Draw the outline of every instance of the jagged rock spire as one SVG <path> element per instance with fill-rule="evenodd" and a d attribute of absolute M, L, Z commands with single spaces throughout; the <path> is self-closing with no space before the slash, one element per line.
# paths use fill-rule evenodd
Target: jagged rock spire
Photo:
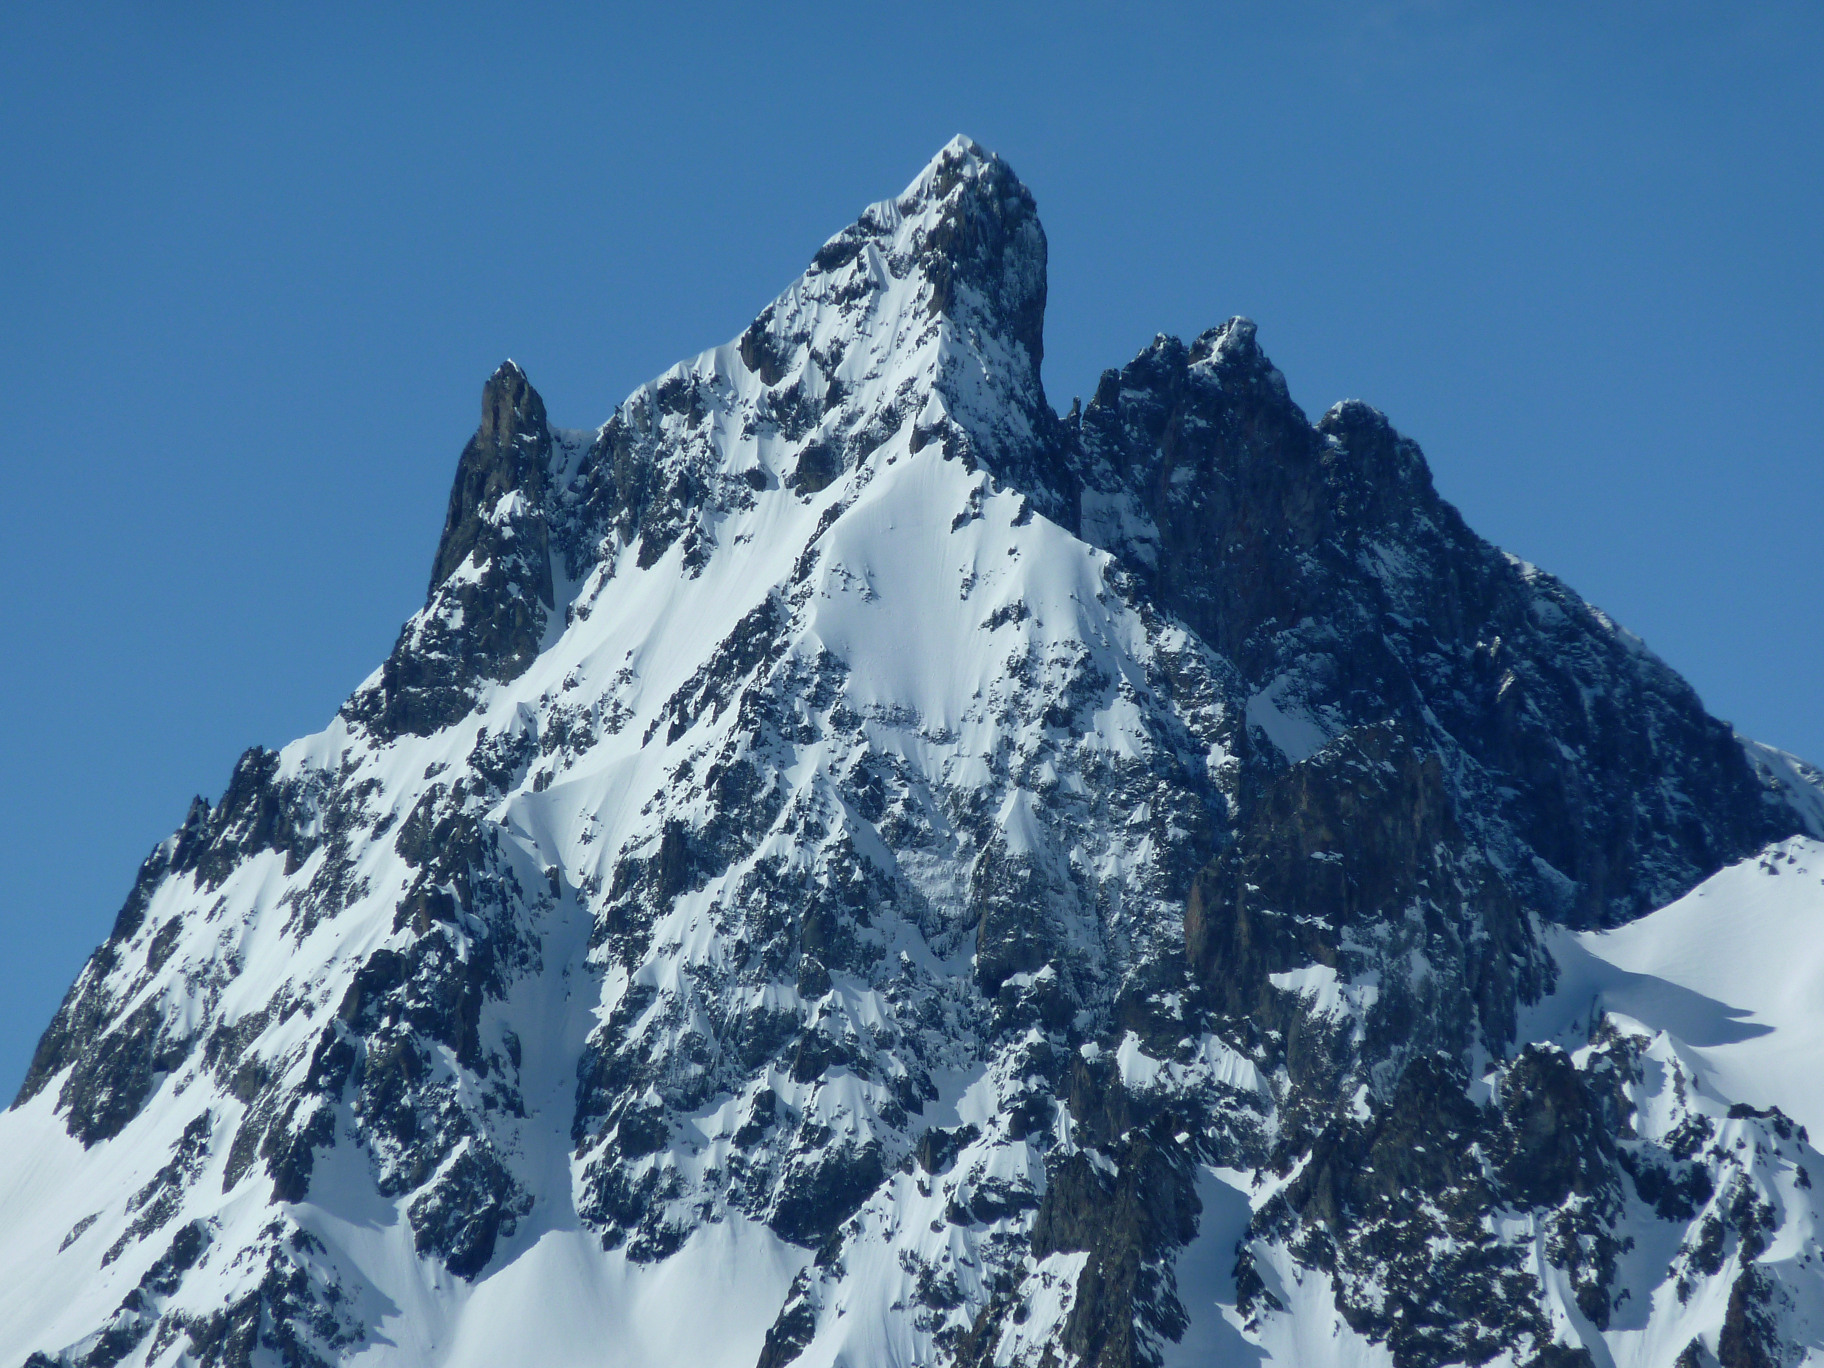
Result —
<path fill-rule="evenodd" d="M 484 562 L 497 552 L 510 526 L 513 536 L 530 529 L 536 537 L 541 528 L 523 529 L 524 516 L 495 516 L 505 498 L 518 493 L 529 508 L 536 509 L 542 502 L 547 481 L 550 438 L 543 401 L 514 360 L 504 360 L 483 386 L 480 425 L 460 458 L 445 523 L 433 565 L 430 587 L 432 593 L 473 554 Z M 552 605 L 552 591 L 548 558 L 540 571 L 535 553 L 530 559 L 541 603 Z"/>
<path fill-rule="evenodd" d="M 552 443 L 543 401 L 516 362 L 506 360 L 483 386 L 480 424 L 460 457 L 424 609 L 407 623 L 379 676 L 345 704 L 344 715 L 365 723 L 381 735 L 428 734 L 464 716 L 474 704 L 482 681 L 515 679 L 536 657 L 550 611 L 555 605 L 547 509 Z"/>

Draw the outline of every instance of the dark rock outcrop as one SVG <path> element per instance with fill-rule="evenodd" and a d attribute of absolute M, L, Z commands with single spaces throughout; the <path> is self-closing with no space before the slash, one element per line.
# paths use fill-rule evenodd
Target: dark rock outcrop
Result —
<path fill-rule="evenodd" d="M 1170 1273 L 1170 1255 L 1195 1236 L 1201 1205 L 1194 1188 L 1192 1158 L 1174 1136 L 1180 1120 L 1168 1115 L 1104 1139 L 1113 1172 L 1109 1173 L 1081 1152 L 1063 1159 L 1050 1169 L 1045 1195 L 1032 1226 L 1032 1255 L 1041 1260 L 1053 1253 L 1083 1251 L 1088 1255 L 1062 1335 L 1063 1346 L 1086 1368 L 1133 1368 L 1148 1361 L 1144 1337 L 1177 1338 L 1187 1322 Z"/>
<path fill-rule="evenodd" d="M 539 653 L 549 614 L 555 608 L 547 503 L 552 445 L 543 402 L 516 363 L 503 362 L 483 388 L 481 424 L 462 454 L 432 572 L 427 608 L 407 623 L 376 684 L 354 696 L 343 711 L 381 736 L 428 735 L 468 714 L 480 683 L 516 678 Z"/>
<path fill-rule="evenodd" d="M 1732 1287 L 1723 1326 L 1718 1339 L 1717 1361 L 1721 1368 L 1779 1368 L 1788 1361 L 1771 1313 L 1774 1293 L 1768 1274 L 1753 1266 L 1743 1270 Z"/>
<path fill-rule="evenodd" d="M 1213 1007 L 1240 1036 L 1270 1034 L 1269 1057 L 1283 1062 L 1302 1088 L 1325 1100 L 1357 1060 L 1399 1071 L 1399 1060 L 1441 1049 L 1457 1056 L 1478 1042 L 1499 1054 L 1513 1038 L 1517 1006 L 1536 999 L 1548 984 L 1549 964 L 1518 901 L 1458 820 L 1439 756 L 1411 742 L 1393 722 L 1353 730 L 1270 781 L 1250 807 L 1232 845 L 1193 882 L 1185 908 L 1185 947 Z M 1314 967 L 1343 984 L 1366 977 L 1376 985 L 1360 1043 L 1346 1048 L 1305 1011 L 1300 992 L 1276 985 L 1273 978 Z"/>
<path fill-rule="evenodd" d="M 1501 851 L 1524 898 L 1579 926 L 1611 925 L 1662 904 L 1718 868 L 1800 828 L 1790 807 L 1771 803 L 1729 727 L 1709 716 L 1685 681 L 1560 582 L 1487 545 L 1435 491 L 1422 453 L 1377 411 L 1356 401 L 1336 405 L 1312 426 L 1259 346 L 1250 321 L 1236 318 L 1185 345 L 1164 335 L 1123 370 L 1106 372 L 1076 429 L 1084 536 L 1115 551 L 1151 597 L 1234 663 L 1254 696 L 1329 733 L 1392 718 L 1437 746 L 1478 839 Z"/>

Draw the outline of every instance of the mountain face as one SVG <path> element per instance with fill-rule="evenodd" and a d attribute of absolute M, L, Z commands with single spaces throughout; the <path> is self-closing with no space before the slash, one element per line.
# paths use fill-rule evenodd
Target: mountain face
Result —
<path fill-rule="evenodd" d="M 145 862 L 110 935 L 67 994 L 0 1132 L 0 1362 L 32 1365 L 987 1365 L 1784 1365 L 1824 1358 L 1824 1296 L 1807 1124 L 1824 1123 L 1824 776 L 1733 733 L 1647 648 L 1556 580 L 1482 542 L 1435 492 L 1420 449 L 1356 401 L 1309 421 L 1241 318 L 1185 342 L 1162 336 L 1061 419 L 1040 386 L 1047 244 L 1030 194 L 998 157 L 958 138 L 898 198 L 868 208 L 742 335 L 639 388 L 594 432 L 554 429 L 527 377 L 509 361 L 484 385 L 480 426 L 461 456 L 425 605 L 327 728 L 276 753 L 255 749 Z"/>

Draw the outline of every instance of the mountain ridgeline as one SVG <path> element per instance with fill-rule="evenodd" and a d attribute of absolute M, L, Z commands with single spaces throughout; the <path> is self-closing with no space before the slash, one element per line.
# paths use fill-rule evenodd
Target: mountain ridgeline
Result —
<path fill-rule="evenodd" d="M 735 340 L 665 372 L 590 432 L 555 429 L 525 373 L 508 361 L 484 385 L 480 427 L 461 455 L 425 604 L 326 730 L 275 753 L 255 749 L 145 862 L 111 933 L 69 991 L 0 1130 L 20 1179 L 0 1200 L 0 1359 L 46 1368 L 523 1362 L 784 1365 L 1514 1364 L 1783 1366 L 1824 1348 L 1808 1133 L 1770 1097 L 1730 1095 L 1690 1051 L 1741 1037 L 1680 1039 L 1598 997 L 1567 1002 L 1566 957 L 1744 867 L 1808 879 L 1824 820 L 1818 771 L 1734 734 L 1665 663 L 1559 581 L 1483 542 L 1436 492 L 1420 449 L 1359 401 L 1307 418 L 1244 318 L 1151 345 L 1060 418 L 1040 385 L 1047 248 L 1032 196 L 1000 158 L 959 137 L 898 198 L 873 205 Z"/>

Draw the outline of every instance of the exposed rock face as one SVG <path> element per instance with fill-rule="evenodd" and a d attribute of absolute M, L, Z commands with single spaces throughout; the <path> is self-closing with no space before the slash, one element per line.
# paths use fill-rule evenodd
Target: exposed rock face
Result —
<path fill-rule="evenodd" d="M 1356 1085 L 1364 1068 L 1381 1091 L 1409 1061 L 1439 1052 L 1460 1059 L 1476 1046 L 1499 1056 L 1514 1041 L 1516 1007 L 1539 998 L 1552 972 L 1532 925 L 1491 861 L 1457 824 L 1438 754 L 1409 743 L 1393 722 L 1355 730 L 1276 777 L 1254 802 L 1234 841 L 1193 884 L 1185 906 L 1186 947 L 1193 973 L 1231 1039 L 1252 1039 L 1263 1058 L 1281 1067 L 1324 1113 L 1338 1089 Z M 1308 1012 L 1303 996 L 1312 985 L 1375 983 L 1350 1025 L 1359 1038 Z"/>
<path fill-rule="evenodd" d="M 1039 384 L 1047 245 L 1030 194 L 1000 159 L 959 138 L 899 198 L 870 207 L 738 338 L 644 385 L 593 432 L 560 432 L 511 362 L 486 383 L 480 429 L 462 453 L 426 604 L 327 730 L 276 753 L 255 750 L 156 852 L 44 1038 L 0 1141 L 65 1176 L 43 1194 L 0 1194 L 0 1270 L 37 1309 L 0 1353 L 42 1365 L 433 1363 L 485 1353 L 481 1317 L 659 1362 L 1154 1365 L 1224 1334 L 1232 1354 L 1312 1362 L 1317 1343 L 1411 1367 L 1611 1362 L 1608 1338 L 1650 1327 L 1697 1363 L 1789 1363 L 1809 1333 L 1788 1284 L 1811 1250 L 1807 1137 L 1761 1099 L 1723 1099 L 1668 1035 L 1585 1011 L 1572 1034 L 1528 1035 L 1570 928 L 1622 923 L 1824 817 L 1809 768 L 1736 739 L 1668 667 L 1561 584 L 1480 542 L 1435 492 L 1419 449 L 1356 402 L 1308 422 L 1244 320 L 1152 346 L 1062 421 Z M 644 1322 L 659 1287 L 732 1307 L 713 1344 L 690 1339 L 695 1313 Z M 554 1304 L 526 1287 L 582 1268 L 589 1291 Z"/>
<path fill-rule="evenodd" d="M 433 568 L 427 607 L 407 624 L 378 678 L 350 700 L 344 712 L 382 736 L 429 735 L 460 720 L 474 707 L 481 684 L 515 680 L 538 655 L 554 600 L 547 504 L 553 446 L 543 403 L 517 364 L 504 362 L 483 387 L 481 424 L 462 454 Z"/>
<path fill-rule="evenodd" d="M 1559 582 L 1485 544 L 1435 492 L 1421 452 L 1367 405 L 1347 401 L 1310 426 L 1258 345 L 1253 323 L 1238 318 L 1184 345 L 1163 337 L 1121 372 L 1106 372 L 1079 425 L 1085 464 L 1082 534 L 1118 553 L 1164 610 L 1175 613 L 1236 666 L 1256 706 L 1291 715 L 1294 753 L 1350 727 L 1396 718 L 1437 747 L 1479 839 L 1514 869 L 1518 893 L 1568 923 L 1606 926 L 1662 904 L 1725 862 L 1786 833 L 1790 810 L 1762 802 L 1762 785 L 1728 727 L 1708 716 L 1685 681 Z"/>

